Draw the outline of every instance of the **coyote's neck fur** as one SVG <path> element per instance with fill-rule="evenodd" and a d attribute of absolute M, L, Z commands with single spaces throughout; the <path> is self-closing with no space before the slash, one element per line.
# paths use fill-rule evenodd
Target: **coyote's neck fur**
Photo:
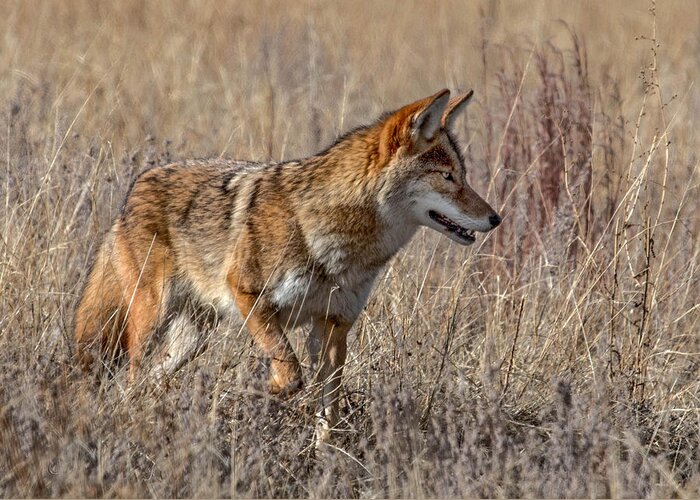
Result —
<path fill-rule="evenodd" d="M 388 186 L 392 177 L 387 167 L 388 158 L 382 156 L 378 145 L 384 122 L 360 129 L 345 136 L 324 152 L 299 162 L 290 163 L 284 170 L 289 199 L 310 254 L 328 275 L 347 279 L 344 274 L 363 275 L 369 272 L 377 272 L 414 234 L 418 226 L 406 220 L 405 205 L 399 198 L 403 194 Z M 306 184 L 295 183 L 294 177 L 305 169 L 310 182 Z"/>

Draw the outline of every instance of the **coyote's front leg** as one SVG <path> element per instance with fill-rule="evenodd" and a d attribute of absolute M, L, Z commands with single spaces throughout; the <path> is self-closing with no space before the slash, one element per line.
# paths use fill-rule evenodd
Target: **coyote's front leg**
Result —
<path fill-rule="evenodd" d="M 271 360 L 270 376 L 268 386 L 271 393 L 275 394 L 290 395 L 301 389 L 303 384 L 301 367 L 295 354 L 281 326 L 275 309 L 258 296 L 239 292 L 235 296 L 237 304 L 244 320 L 247 328 L 258 346 Z"/>
<path fill-rule="evenodd" d="M 330 431 L 337 425 L 339 418 L 339 410 L 340 388 L 344 363 L 346 359 L 347 335 L 353 324 L 328 318 L 315 318 L 307 344 L 313 368 L 315 373 L 314 382 L 321 385 L 319 406 L 317 415 L 318 419 L 316 434 L 317 446 L 329 439 Z"/>

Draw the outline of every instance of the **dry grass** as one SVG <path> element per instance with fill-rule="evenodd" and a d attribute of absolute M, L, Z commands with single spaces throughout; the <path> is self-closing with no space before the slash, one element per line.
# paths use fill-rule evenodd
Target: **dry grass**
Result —
<path fill-rule="evenodd" d="M 13 2 L 4 3 L 0 27 L 0 230 L 0 495 L 5 496 L 326 496 L 335 497 L 696 496 L 700 491 L 700 316 L 698 138 L 692 119 L 700 114 L 697 88 L 700 12 L 695 2 L 663 4 L 651 13 L 647 3 L 417 2 L 322 3 L 120 2 Z M 313 421 L 307 395 L 285 403 L 263 393 L 264 363 L 235 324 L 163 391 L 145 389 L 127 395 L 121 371 L 112 380 L 86 380 L 72 370 L 72 314 L 91 253 L 116 212 L 131 178 L 146 166 L 195 155 L 285 159 L 309 154 L 347 128 L 445 86 L 476 89 L 477 101 L 461 131 L 475 187 L 503 210 L 504 225 L 475 247 L 464 249 L 424 231 L 389 265 L 352 337 L 343 406 L 343 431 L 337 449 L 316 457 L 310 446 Z"/>

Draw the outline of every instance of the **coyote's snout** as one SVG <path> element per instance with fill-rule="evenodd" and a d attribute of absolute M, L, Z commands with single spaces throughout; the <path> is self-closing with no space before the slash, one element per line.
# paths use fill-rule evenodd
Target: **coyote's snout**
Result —
<path fill-rule="evenodd" d="M 150 169 L 136 179 L 121 212 L 96 255 L 76 316 L 76 334 L 80 358 L 86 365 L 94 360 L 93 345 L 99 357 L 126 349 L 132 378 L 137 374 L 147 341 L 157 328 L 166 330 L 165 349 L 156 357 L 156 374 L 171 374 L 203 348 L 200 332 L 238 309 L 256 344 L 271 358 L 269 389 L 275 393 L 292 393 L 303 385 L 300 363 L 282 329 L 286 325 L 312 324 L 307 343 L 315 380 L 321 383 L 320 409 L 326 430 L 338 423 L 338 395 L 345 357 L 347 334 L 364 306 L 374 280 L 386 262 L 409 240 L 419 226 L 428 226 L 461 244 L 473 244 L 476 231 L 486 232 L 500 224 L 500 216 L 467 184 L 464 159 L 450 130 L 455 118 L 473 96 L 471 91 L 451 98 L 447 90 L 406 106 L 348 134 L 326 150 L 303 160 L 280 163 L 260 163 L 214 159 L 184 162 Z"/>

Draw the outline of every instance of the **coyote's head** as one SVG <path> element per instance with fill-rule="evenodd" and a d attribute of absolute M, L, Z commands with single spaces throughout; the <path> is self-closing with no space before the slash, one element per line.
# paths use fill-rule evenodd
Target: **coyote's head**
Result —
<path fill-rule="evenodd" d="M 381 155 L 386 163 L 386 195 L 395 204 L 399 204 L 411 222 L 435 229 L 460 244 L 467 245 L 475 241 L 474 231 L 487 232 L 499 225 L 501 218 L 467 183 L 465 163 L 450 129 L 455 119 L 472 97 L 472 90 L 451 99 L 449 91 L 445 89 L 430 97 L 408 105 L 389 115 L 384 122 L 381 133 Z"/>

